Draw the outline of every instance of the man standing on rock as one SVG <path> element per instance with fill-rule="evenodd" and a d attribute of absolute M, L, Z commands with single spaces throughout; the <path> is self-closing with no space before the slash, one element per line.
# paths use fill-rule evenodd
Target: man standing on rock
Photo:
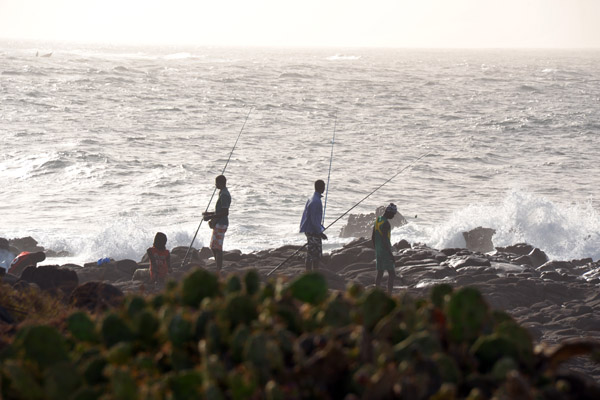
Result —
<path fill-rule="evenodd" d="M 323 180 L 317 180 L 314 185 L 315 191 L 312 197 L 307 200 L 304 210 L 300 225 L 300 232 L 305 233 L 307 240 L 306 271 L 317 270 L 322 256 L 322 239 L 327 240 L 327 236 L 323 233 L 325 229 L 322 224 L 323 207 L 321 199 L 322 195 L 325 190 L 325 184 Z"/>
<path fill-rule="evenodd" d="M 376 219 L 372 234 L 372 240 L 375 248 L 376 256 L 376 264 L 377 274 L 375 283 L 376 289 L 380 286 L 384 271 L 388 271 L 388 294 L 392 293 L 395 276 L 395 261 L 390 240 L 391 236 L 391 226 L 389 220 L 394 218 L 397 211 L 397 206 L 391 203 L 386 208 L 384 214 Z"/>
<path fill-rule="evenodd" d="M 210 247 L 216 260 L 217 273 L 220 274 L 223 264 L 223 243 L 225 234 L 228 228 L 229 222 L 228 218 L 231 201 L 231 196 L 226 186 L 226 178 L 223 174 L 216 177 L 215 182 L 216 188 L 220 190 L 215 208 L 215 212 L 208 212 L 203 214 L 204 220 L 209 222 L 209 227 L 213 229 Z"/>

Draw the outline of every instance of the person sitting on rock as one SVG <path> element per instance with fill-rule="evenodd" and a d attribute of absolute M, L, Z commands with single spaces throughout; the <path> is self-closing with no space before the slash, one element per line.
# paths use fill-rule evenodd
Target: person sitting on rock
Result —
<path fill-rule="evenodd" d="M 376 218 L 372 233 L 372 240 L 375 248 L 376 256 L 376 264 L 377 274 L 375 284 L 376 289 L 380 286 L 384 271 L 388 271 L 388 294 L 392 293 L 395 276 L 395 261 L 390 240 L 391 236 L 391 226 L 389 220 L 393 218 L 397 212 L 397 207 L 391 202 L 386 208 L 383 216 Z"/>
<path fill-rule="evenodd" d="M 212 250 L 216 263 L 217 273 L 220 274 L 223 264 L 223 245 L 225 234 L 228 228 L 229 222 L 228 216 L 231 203 L 231 196 L 226 186 L 227 181 L 225 175 L 218 175 L 215 180 L 215 185 L 218 190 L 219 188 L 219 193 L 215 208 L 215 212 L 207 212 L 203 213 L 203 219 L 209 222 L 209 227 L 213 230 L 210 245 L 210 249 Z"/>
<path fill-rule="evenodd" d="M 37 263 L 44 261 L 46 257 L 44 252 L 38 252 L 32 253 L 25 251 L 17 255 L 11 263 L 11 264 L 7 272 L 13 275 L 19 277 L 24 270 L 29 266 L 37 266 Z"/>
<path fill-rule="evenodd" d="M 171 271 L 170 256 L 170 252 L 166 249 L 167 237 L 164 233 L 158 232 L 155 236 L 153 246 L 147 249 L 147 253 L 150 261 L 150 273 L 151 281 L 156 284 L 164 284 L 168 275 Z"/>
<path fill-rule="evenodd" d="M 315 191 L 312 197 L 307 200 L 302 217 L 300 225 L 300 232 L 305 234 L 307 238 L 307 250 L 305 267 L 307 272 L 313 270 L 317 270 L 322 257 L 322 239 L 327 240 L 327 236 L 323 233 L 325 229 L 322 224 L 323 207 L 321 199 L 322 194 L 325 190 L 325 184 L 323 180 L 317 180 L 314 184 Z"/>

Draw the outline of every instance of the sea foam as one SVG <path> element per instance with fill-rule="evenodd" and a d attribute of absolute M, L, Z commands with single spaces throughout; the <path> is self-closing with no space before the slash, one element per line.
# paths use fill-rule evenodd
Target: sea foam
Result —
<path fill-rule="evenodd" d="M 600 215 L 592 206 L 591 200 L 584 204 L 566 204 L 558 203 L 525 191 L 514 189 L 506 193 L 505 197 L 498 202 L 476 202 L 453 212 L 445 222 L 432 227 L 420 227 L 418 222 L 414 221 L 393 231 L 393 238 L 398 240 L 404 238 L 412 242 L 422 242 L 434 248 L 465 247 L 466 243 L 462 233 L 478 227 L 491 228 L 497 230 L 492 239 L 495 246 L 504 246 L 524 242 L 540 248 L 552 259 L 567 260 L 590 257 L 596 260 L 600 257 L 600 237 L 597 228 L 600 224 Z"/>

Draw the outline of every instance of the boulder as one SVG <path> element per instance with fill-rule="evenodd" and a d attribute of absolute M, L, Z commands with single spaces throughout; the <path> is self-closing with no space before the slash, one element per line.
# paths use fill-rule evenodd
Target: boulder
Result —
<path fill-rule="evenodd" d="M 223 253 L 223 260 L 226 261 L 237 262 L 241 260 L 242 258 L 242 254 L 240 250 L 231 250 L 233 251 L 228 251 Z"/>
<path fill-rule="evenodd" d="M 547 262 L 548 258 L 546 254 L 541 250 L 537 248 L 533 248 L 530 252 L 524 255 L 522 255 L 512 260 L 514 262 L 523 265 L 528 265 L 534 268 L 538 268 Z"/>
<path fill-rule="evenodd" d="M 569 270 L 573 268 L 573 264 L 571 262 L 565 261 L 558 261 L 552 260 L 547 262 L 536 268 L 536 270 L 540 272 L 544 272 L 555 271 L 561 269 L 569 269 Z"/>
<path fill-rule="evenodd" d="M 468 256 L 463 256 L 455 257 L 449 260 L 448 261 L 448 265 L 457 270 L 460 268 L 469 267 L 491 267 L 491 262 L 487 258 L 470 255 Z"/>
<path fill-rule="evenodd" d="M 118 306 L 124 300 L 124 295 L 122 291 L 113 285 L 101 282 L 86 282 L 73 290 L 69 299 L 70 302 L 77 307 L 85 308 L 91 311 L 99 311 Z"/>
<path fill-rule="evenodd" d="M 123 263 L 110 260 L 110 262 L 103 264 L 99 266 L 95 263 L 89 263 L 84 265 L 84 267 L 77 271 L 80 283 L 92 281 L 107 281 L 114 282 L 125 279 L 126 280 L 131 280 L 133 273 L 139 266 L 133 260 L 127 260 Z M 133 269 L 133 267 L 134 262 L 137 268 Z"/>
<path fill-rule="evenodd" d="M 26 251 L 34 253 L 35 252 L 44 251 L 43 247 L 39 246 L 37 241 L 31 237 L 27 236 L 29 237 L 10 239 L 9 241 L 9 245 L 17 249 L 21 252 Z"/>
<path fill-rule="evenodd" d="M 63 269 L 55 265 L 45 265 L 35 268 L 37 267 L 30 266 L 25 269 L 21 275 L 21 280 L 31 283 L 35 283 L 43 290 L 60 290 L 66 294 L 69 294 L 79 283 L 77 273 L 71 270 Z"/>
<path fill-rule="evenodd" d="M 373 226 L 375 219 L 383 214 L 385 210 L 385 206 L 382 206 L 377 208 L 374 213 L 366 214 L 350 214 L 346 225 L 341 228 L 340 235 L 341 238 L 354 237 L 370 237 L 372 232 Z M 393 229 L 407 224 L 407 220 L 399 213 L 397 213 L 394 218 L 390 220 L 390 224 Z"/>
<path fill-rule="evenodd" d="M 116 262 L 115 268 L 120 272 L 131 279 L 134 273 L 139 267 L 137 263 L 133 260 L 127 259 L 123 259 L 125 260 L 120 260 Z"/>
<path fill-rule="evenodd" d="M 404 249 L 411 248 L 411 246 L 409 242 L 407 240 L 403 239 L 393 245 L 393 247 L 396 251 Z"/>
<path fill-rule="evenodd" d="M 143 269 L 141 268 L 134 271 L 132 279 L 134 281 L 139 281 L 143 282 L 148 283 L 151 281 L 149 269 Z"/>
<path fill-rule="evenodd" d="M 493 229 L 489 228 L 478 227 L 467 232 L 463 232 L 463 236 L 466 242 L 466 248 L 471 251 L 485 253 L 493 251 L 494 247 L 492 241 L 492 236 L 497 232 Z"/>
<path fill-rule="evenodd" d="M 506 253 L 510 253 L 518 255 L 527 255 L 532 251 L 534 250 L 534 247 L 528 244 L 524 243 L 517 243 L 517 244 L 509 246 L 503 247 L 495 247 L 498 252 Z"/>

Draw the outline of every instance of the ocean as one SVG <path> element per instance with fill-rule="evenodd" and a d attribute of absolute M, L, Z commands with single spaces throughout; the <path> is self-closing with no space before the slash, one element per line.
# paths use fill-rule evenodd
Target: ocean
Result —
<path fill-rule="evenodd" d="M 214 178 L 222 172 L 238 135 L 239 140 L 225 172 L 232 197 L 229 230 L 225 239 L 225 250 L 238 249 L 247 252 L 305 242 L 298 229 L 303 208 L 316 179 L 327 180 L 331 160 L 325 226 L 336 219 L 384 182 L 424 154 L 428 154 L 362 202 L 352 213 L 368 213 L 393 201 L 409 224 L 393 230 L 392 242 L 404 239 L 437 248 L 466 246 L 461 233 L 480 226 L 496 229 L 493 241 L 497 247 L 525 241 L 542 249 L 553 259 L 600 258 L 600 167 L 597 159 L 600 152 L 600 50 L 464 50 L 121 47 L 77 44 L 0 41 L 0 238 L 31 236 L 48 249 L 69 251 L 73 256 L 49 261 L 85 263 L 103 257 L 140 259 L 158 230 L 168 234 L 167 247 L 189 246 L 214 189 Z M 325 251 L 341 247 L 351 239 L 338 238 L 345 217 L 329 229 Z M 193 246 L 207 245 L 211 233 L 204 222 Z"/>

